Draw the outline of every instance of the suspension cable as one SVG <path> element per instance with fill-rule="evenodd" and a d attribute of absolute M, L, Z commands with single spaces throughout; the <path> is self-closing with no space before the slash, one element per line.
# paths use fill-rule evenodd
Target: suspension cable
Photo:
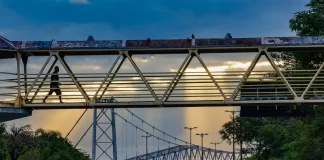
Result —
<path fill-rule="evenodd" d="M 145 121 L 141 118 L 132 112 L 127 108 L 125 108 L 127 111 L 140 120 L 144 123 L 153 128 L 154 128 L 161 133 L 162 133 L 172 138 L 176 138 L 177 140 L 181 142 L 186 143 L 186 141 L 179 139 L 169 134 L 168 134 L 157 128 Z"/>
<path fill-rule="evenodd" d="M 126 155 L 124 153 L 124 124 L 122 121 L 122 135 L 121 133 L 122 137 L 122 155 Z M 122 116 L 124 116 L 124 110 L 122 110 Z"/>
<path fill-rule="evenodd" d="M 134 116 L 142 121 L 142 129 L 132 123 L 127 121 L 125 118 L 114 111 L 110 109 L 116 115 L 127 122 L 131 125 L 136 128 L 136 155 L 137 153 L 137 131 L 138 129 L 144 132 L 148 135 L 150 135 L 158 139 L 158 149 L 159 147 L 159 141 L 161 140 L 167 143 L 175 145 L 179 145 L 178 144 L 171 142 L 165 139 L 165 135 L 166 135 L 170 137 L 174 138 L 181 142 L 187 143 L 189 143 L 185 141 L 172 136 L 164 132 L 148 123 L 147 122 L 140 118 L 132 112 L 129 109 L 125 108 L 128 112 L 132 114 L 132 118 L 134 121 Z M 144 125 L 144 123 L 148 125 L 154 129 L 152 130 L 156 130 L 162 133 L 164 138 L 162 139 L 161 139 L 157 136 L 150 134 L 146 131 L 144 129 L 143 123 Z M 77 147 L 78 145 L 90 129 L 93 125 L 94 124 L 91 124 L 86 131 L 82 136 L 79 141 L 78 141 L 74 147 Z M 70 131 L 68 135 L 73 131 L 76 125 L 79 121 L 84 115 L 86 111 L 86 109 L 84 112 L 78 120 L 74 126 Z M 103 109 L 99 114 L 97 117 L 97 120 L 100 119 L 105 111 L 109 109 Z M 117 100 L 113 98 L 116 102 Z M 154 146 L 154 141 L 153 144 Z M 127 128 L 127 125 L 126 126 Z"/>
<path fill-rule="evenodd" d="M 154 142 L 155 138 L 153 138 L 153 144 L 152 151 L 154 151 Z M 153 129 L 153 136 L 154 134 L 154 127 Z"/>
<path fill-rule="evenodd" d="M 136 152 L 134 152 L 135 150 L 133 146 L 132 148 L 132 154 L 133 158 Z M 135 138 L 133 138 L 132 143 L 132 147 L 134 144 Z M 133 121 L 134 117 L 133 119 L 134 116 L 132 114 L 132 123 Z M 136 134 L 131 134 L 134 135 Z M 134 130 L 135 132 L 135 129 Z M 136 136 L 135 135 L 135 137 L 136 137 Z"/>
<path fill-rule="evenodd" d="M 135 135 L 136 139 L 136 158 L 138 154 L 137 151 L 138 153 L 137 146 L 137 126 L 136 129 L 136 137 Z"/>
<path fill-rule="evenodd" d="M 67 138 L 74 129 L 79 122 L 87 111 L 89 109 L 85 109 L 85 111 L 84 111 L 76 122 L 68 133 L 65 137 L 66 140 Z"/>
<path fill-rule="evenodd" d="M 160 137 L 151 134 L 144 130 L 143 130 L 139 127 L 130 122 L 127 122 L 134 127 L 138 128 L 137 129 L 142 131 L 149 135 L 152 135 L 150 136 L 158 138 Z M 167 140 L 163 139 L 159 138 L 166 143 L 170 143 L 169 142 L 174 145 L 178 145 L 180 144 L 176 144 Z M 115 113 L 115 115 L 116 115 L 122 119 L 124 120 L 126 119 L 117 113 L 113 111 L 111 111 Z M 108 109 L 112 110 L 109 108 L 108 108 Z"/>
<path fill-rule="evenodd" d="M 127 133 L 127 120 L 125 120 L 126 124 L 126 160 L 128 157 L 128 150 L 127 145 L 128 147 L 127 138 L 128 136 L 127 135 L 128 131 Z"/>
<path fill-rule="evenodd" d="M 157 138 L 158 142 L 157 149 L 158 147 L 158 152 L 159 150 L 159 140 L 160 142 L 159 138 Z"/>
<path fill-rule="evenodd" d="M 91 123 L 91 124 L 86 131 L 79 140 L 74 147 L 76 148 L 81 141 L 87 133 L 91 128 L 93 125 L 93 123 Z M 97 120 L 101 118 L 103 115 L 103 110 L 101 110 L 101 111 L 97 117 Z"/>

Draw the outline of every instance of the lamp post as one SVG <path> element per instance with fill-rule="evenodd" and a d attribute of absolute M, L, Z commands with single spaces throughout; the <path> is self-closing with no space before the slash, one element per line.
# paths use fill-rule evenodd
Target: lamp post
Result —
<path fill-rule="evenodd" d="M 193 129 L 197 129 L 199 127 L 184 127 L 184 129 L 188 129 L 190 132 L 190 141 L 189 148 L 190 150 L 189 155 L 189 159 L 191 159 L 191 151 L 192 153 L 191 146 L 192 144 L 191 139 L 192 135 L 191 137 L 192 131 Z"/>
<path fill-rule="evenodd" d="M 215 147 L 215 151 L 217 151 L 217 145 L 222 143 L 220 142 L 212 142 L 209 144 L 213 144 Z"/>
<path fill-rule="evenodd" d="M 199 133 L 201 134 L 197 134 L 195 135 L 201 136 L 201 143 L 202 149 L 201 160 L 203 160 L 204 151 L 203 148 L 203 137 L 206 135 L 208 135 L 208 133 Z"/>
<path fill-rule="evenodd" d="M 148 154 L 148 146 L 147 139 L 153 135 L 149 135 L 147 134 L 146 136 L 142 135 L 141 137 L 144 137 L 146 140 L 146 154 Z"/>
<path fill-rule="evenodd" d="M 233 127 L 232 125 L 233 129 L 233 138 L 232 136 L 233 142 L 232 141 L 233 145 L 233 160 L 235 160 L 235 113 L 240 111 L 235 111 L 233 108 L 233 111 L 224 110 L 226 111 L 224 112 L 228 112 L 232 113 L 232 121 Z M 241 147 L 241 151 L 242 153 L 242 149 Z"/>

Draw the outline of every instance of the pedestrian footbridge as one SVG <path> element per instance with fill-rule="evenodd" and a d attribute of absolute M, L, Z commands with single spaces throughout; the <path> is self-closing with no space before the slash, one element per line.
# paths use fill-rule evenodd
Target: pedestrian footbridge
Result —
<path fill-rule="evenodd" d="M 159 107 L 197 107 L 208 106 L 213 107 L 222 106 L 279 105 L 314 105 L 323 104 L 324 82 L 323 64 L 319 64 L 317 68 L 305 70 L 283 70 L 275 59 L 276 53 L 287 52 L 296 52 L 311 54 L 324 51 L 324 37 L 280 37 L 238 38 L 190 39 L 174 40 L 143 40 L 97 41 L 93 40 L 83 41 L 11 41 L 0 36 L 0 57 L 3 61 L 15 58 L 18 62 L 15 69 L 0 71 L 1 83 L 1 99 L 0 108 L 6 108 L 25 109 L 26 115 L 32 110 L 45 109 L 71 109 L 94 108 L 136 108 Z M 155 55 L 168 55 L 171 57 L 176 54 L 184 57 L 179 64 L 179 68 L 165 72 L 156 71 L 152 72 L 143 71 L 133 57 L 137 55 Z M 114 57 L 110 62 L 111 66 L 101 73 L 73 72 L 65 57 L 90 56 L 100 57 L 104 55 L 110 55 Z M 204 55 L 215 55 L 215 60 L 220 53 L 240 55 L 244 53 L 254 54 L 245 70 L 221 70 L 208 66 L 209 59 L 204 58 Z M 57 95 L 50 96 L 44 104 L 42 101 L 50 89 L 51 78 L 54 66 L 60 64 L 59 81 L 62 94 L 63 103 L 59 103 Z M 45 61 L 36 74 L 27 73 L 28 57 L 46 57 Z M 260 63 L 261 58 L 265 58 L 269 65 L 268 69 L 259 70 L 255 69 Z M 188 67 L 193 61 L 197 61 L 200 66 L 201 70 L 188 71 Z M 126 65 L 126 60 L 133 72 L 120 72 L 120 68 Z M 119 102 L 109 102 L 104 99 L 115 98 Z M 166 64 L 153 64 L 166 67 Z"/>

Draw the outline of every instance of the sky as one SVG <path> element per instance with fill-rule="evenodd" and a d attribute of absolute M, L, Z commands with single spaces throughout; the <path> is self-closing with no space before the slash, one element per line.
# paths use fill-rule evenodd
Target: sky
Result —
<path fill-rule="evenodd" d="M 234 38 L 249 37 L 282 36 L 295 36 L 295 33 L 289 30 L 289 21 L 293 16 L 295 12 L 305 10 L 304 6 L 309 0 L 274 0 L 270 1 L 262 0 L 202 0 L 198 1 L 188 0 L 153 0 L 134 1 L 130 0 L 35 0 L 31 1 L 19 0 L 0 0 L 0 34 L 10 40 L 86 40 L 90 34 L 97 40 L 153 39 L 169 39 L 190 37 L 192 33 L 198 38 L 221 38 L 230 32 Z M 199 126 L 198 132 L 207 132 L 211 135 L 206 137 L 207 148 L 210 141 L 220 141 L 218 131 L 224 123 L 229 120 L 229 114 L 224 112 L 228 107 L 200 107 L 198 108 L 168 108 L 146 109 L 131 109 L 142 118 L 168 133 L 182 139 L 189 140 L 189 136 L 186 130 L 182 130 L 184 126 Z M 8 124 L 30 124 L 35 128 L 58 130 L 65 136 L 83 110 L 53 110 L 51 111 L 34 111 L 33 116 L 19 120 L 9 122 Z M 134 60 L 143 72 L 176 70 L 184 59 L 184 55 L 177 55 L 173 57 L 162 55 L 151 55 L 147 56 L 134 56 Z M 234 54 L 219 54 L 215 56 L 206 55 L 202 56 L 208 67 L 228 69 L 246 69 L 253 58 L 254 54 L 245 53 L 238 56 Z M 74 72 L 92 72 L 105 73 L 115 57 L 111 56 L 100 57 L 90 56 L 88 57 L 67 57 L 67 61 Z M 76 128 L 76 132 L 71 135 L 71 141 L 75 144 L 92 120 L 91 110 Z M 37 73 L 45 61 L 45 57 L 37 58 L 31 57 L 28 63 L 28 73 Z M 14 60 L 0 60 L 1 71 L 9 71 L 16 66 Z M 80 143 L 80 147 L 90 153 L 91 149 L 91 134 L 87 134 L 85 141 Z M 188 70 L 198 70 L 202 67 L 194 61 Z M 217 148 L 229 151 L 232 148 L 224 142 Z M 193 143 L 200 144 L 200 138 L 193 135 Z M 129 63 L 124 66 L 124 71 L 131 70 Z M 117 126 L 118 133 L 123 131 L 121 125 Z M 142 150 L 145 143 L 141 143 Z"/>

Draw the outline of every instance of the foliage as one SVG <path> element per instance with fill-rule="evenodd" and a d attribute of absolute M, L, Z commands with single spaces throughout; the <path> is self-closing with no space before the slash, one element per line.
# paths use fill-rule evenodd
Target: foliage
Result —
<path fill-rule="evenodd" d="M 50 131 L 46 132 L 46 131 L 42 129 L 38 129 L 37 131 L 36 129 L 36 135 L 40 138 L 46 141 L 52 143 L 47 143 L 47 145 L 39 151 L 42 153 L 42 159 L 50 157 L 52 157 L 48 160 L 86 160 L 90 159 L 90 157 L 84 153 L 77 149 L 72 146 L 71 142 L 64 138 L 62 136 L 59 132 L 54 131 Z"/>
<path fill-rule="evenodd" d="M 302 36 L 323 36 L 324 34 L 324 28 L 323 30 L 324 24 L 324 16 L 323 18 L 324 10 L 324 1 L 322 0 L 310 0 L 310 2 L 305 6 L 309 8 L 309 10 L 299 12 L 295 13 L 295 16 L 289 21 L 291 30 L 297 32 L 297 35 Z"/>
<path fill-rule="evenodd" d="M 311 113 L 307 117 L 299 118 L 251 118 L 235 117 L 234 123 L 231 121 L 224 124 L 222 129 L 219 132 L 223 140 L 224 140 L 231 144 L 233 135 L 236 140 L 236 143 L 242 141 L 246 146 L 250 146 L 247 149 L 253 156 L 249 159 L 254 160 L 273 160 L 277 159 L 284 160 L 306 160 L 323 159 L 324 155 L 324 127 L 323 123 L 324 117 L 324 106 L 314 106 Z M 311 1 L 307 4 L 308 10 L 295 13 L 294 17 L 289 21 L 291 30 L 296 31 L 298 36 L 324 36 L 324 0 L 309 0 Z M 324 52 L 313 52 L 310 54 L 285 52 L 283 53 L 271 53 L 277 62 L 281 61 L 280 67 L 287 70 L 302 69 L 318 69 L 320 65 L 324 62 Z M 237 129 L 233 133 L 233 126 Z M 238 129 L 242 126 L 242 130 Z M 309 109 L 309 106 L 304 107 Z"/>
<path fill-rule="evenodd" d="M 18 158 L 26 153 L 30 150 L 39 147 L 41 147 L 42 141 L 35 136 L 33 130 L 32 132 L 31 127 L 30 125 L 26 125 L 21 127 L 17 127 L 13 125 L 5 136 L 6 144 L 7 147 L 6 147 L 9 153 L 11 160 L 18 160 Z"/>
<path fill-rule="evenodd" d="M 31 160 L 29 159 L 38 160 L 89 160 L 90 156 L 77 149 L 73 147 L 70 141 L 62 137 L 61 133 L 54 131 L 46 131 L 42 129 L 39 129 L 33 132 L 30 125 L 20 126 L 22 127 L 17 127 L 13 125 L 7 132 L 5 124 L 0 124 L 0 159 L 7 160 Z"/>
<path fill-rule="evenodd" d="M 289 25 L 291 30 L 297 32 L 297 36 L 324 36 L 324 0 L 310 0 L 310 2 L 305 6 L 309 8 L 308 10 L 295 13 L 294 17 L 289 21 Z M 285 53 L 275 53 L 273 54 L 277 61 L 281 61 L 285 62 L 280 67 L 287 69 L 311 69 L 318 68 L 322 63 L 324 59 L 324 52 L 313 53 L 311 54 L 283 52 Z"/>
<path fill-rule="evenodd" d="M 6 159 L 6 157 L 8 157 L 7 151 L 5 147 L 5 140 L 4 138 L 6 126 L 5 124 L 0 124 L 0 159 Z"/>

